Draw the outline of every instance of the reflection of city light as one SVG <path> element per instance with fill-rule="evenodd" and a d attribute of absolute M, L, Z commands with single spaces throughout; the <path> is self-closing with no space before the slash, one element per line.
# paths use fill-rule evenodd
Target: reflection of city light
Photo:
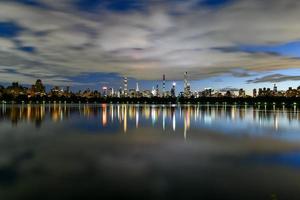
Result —
<path fill-rule="evenodd" d="M 148 119 L 150 118 L 150 107 L 149 106 L 145 106 L 145 113 L 144 111 L 145 115 L 145 118 Z"/>
<path fill-rule="evenodd" d="M 181 119 L 182 117 L 182 109 L 183 108 L 179 107 L 179 115 Z"/>
<path fill-rule="evenodd" d="M 31 106 L 32 105 L 28 104 L 27 109 L 27 119 L 29 120 L 31 117 Z"/>
<path fill-rule="evenodd" d="M 43 117 L 44 119 L 45 113 L 45 106 L 43 105 L 40 106 L 40 112 L 41 110 L 40 115 L 41 120 Z"/>
<path fill-rule="evenodd" d="M 134 115 L 133 107 L 130 105 L 128 108 L 128 115 L 130 120 L 132 120 Z"/>
<path fill-rule="evenodd" d="M 84 109 L 83 113 L 85 117 L 90 117 L 90 113 L 91 109 L 90 111 L 90 106 L 86 105 L 84 105 L 83 109 L 84 107 Z"/>
<path fill-rule="evenodd" d="M 117 115 L 118 121 L 121 121 L 120 112 L 120 105 L 117 105 Z"/>
<path fill-rule="evenodd" d="M 184 120 L 184 139 L 186 139 L 187 135 L 187 131 L 190 127 L 190 122 L 191 110 L 189 105 L 186 112 L 185 111 Z"/>
<path fill-rule="evenodd" d="M 105 126 L 106 126 L 107 122 L 107 106 L 106 105 L 102 105 L 102 125 Z"/>
<path fill-rule="evenodd" d="M 139 111 L 140 110 L 136 109 L 136 128 L 138 128 L 139 124 Z"/>
<path fill-rule="evenodd" d="M 235 117 L 236 111 L 236 107 L 234 107 L 236 106 L 232 107 L 231 112 L 231 116 L 232 120 L 235 120 L 236 115 Z"/>
<path fill-rule="evenodd" d="M 152 125 L 155 125 L 157 116 L 156 117 L 156 112 L 155 108 L 151 108 L 151 113 Z"/>
<path fill-rule="evenodd" d="M 274 119 L 274 125 L 276 132 L 279 128 L 279 124 L 277 115 L 275 112 Z"/>
<path fill-rule="evenodd" d="M 165 126 L 166 114 L 166 110 L 167 109 L 163 108 L 163 129 L 165 132 Z"/>
<path fill-rule="evenodd" d="M 172 125 L 173 131 L 176 131 L 176 118 L 175 111 L 174 111 L 172 119 L 173 124 Z"/>
<path fill-rule="evenodd" d="M 248 106 L 247 111 L 244 106 L 240 107 L 236 106 L 227 106 L 227 111 L 225 106 L 214 107 L 214 106 L 181 106 L 182 119 L 179 116 L 180 106 L 176 107 L 171 106 L 156 106 L 142 105 L 142 106 L 103 104 L 100 108 L 97 106 L 83 104 L 78 107 L 74 107 L 62 104 L 46 105 L 25 104 L 18 106 L 2 105 L 2 110 L 0 107 L 0 116 L 4 119 L 9 119 L 15 126 L 21 120 L 22 122 L 41 123 L 44 119 L 49 120 L 48 116 L 55 122 L 66 119 L 74 113 L 83 113 L 80 117 L 88 118 L 91 116 L 102 116 L 100 123 L 104 126 L 114 126 L 118 117 L 122 129 L 127 132 L 131 122 L 135 123 L 136 129 L 143 124 L 145 120 L 153 124 L 153 126 L 158 123 L 158 119 L 162 121 L 162 128 L 165 132 L 168 128 L 176 131 L 177 123 L 184 125 L 184 138 L 187 138 L 187 135 L 192 125 L 197 126 L 201 128 L 201 125 L 213 125 L 219 131 L 223 126 L 231 131 L 238 123 L 238 128 L 242 128 L 246 130 L 250 126 L 254 126 L 260 129 L 271 128 L 273 132 L 286 129 L 291 130 L 298 129 L 300 125 L 299 121 L 300 115 L 296 107 L 296 112 L 293 112 L 293 106 L 290 107 L 286 106 L 287 112 L 283 112 L 281 105 L 272 110 L 272 104 L 266 113 L 263 106 L 261 110 Z M 151 115 L 148 119 L 143 116 Z M 193 123 L 199 122 L 199 125 Z"/>
<path fill-rule="evenodd" d="M 127 107 L 125 104 L 124 109 L 124 128 L 123 126 L 124 130 L 124 134 L 125 133 L 127 132 Z"/>
<path fill-rule="evenodd" d="M 121 120 L 124 120 L 125 108 L 127 111 L 126 105 L 122 105 L 121 110 Z"/>
<path fill-rule="evenodd" d="M 186 120 L 184 120 L 184 137 L 185 141 L 186 139 L 187 125 Z"/>
<path fill-rule="evenodd" d="M 112 105 L 111 104 L 110 109 L 111 120 L 113 123 L 114 119 L 114 106 Z"/>
<path fill-rule="evenodd" d="M 59 104 L 59 112 L 60 116 L 59 114 L 60 120 L 61 121 L 63 121 L 63 110 L 61 108 L 61 104 Z"/>

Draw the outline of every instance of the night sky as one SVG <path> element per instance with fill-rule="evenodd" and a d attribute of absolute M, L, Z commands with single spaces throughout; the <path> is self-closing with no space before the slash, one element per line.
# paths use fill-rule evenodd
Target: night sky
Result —
<path fill-rule="evenodd" d="M 40 77 L 47 86 L 71 86 L 73 90 L 87 88 L 98 89 L 103 86 L 120 87 L 123 76 L 129 76 L 129 86 L 133 88 L 138 80 L 141 89 L 150 89 L 157 83 L 161 84 L 162 75 L 166 74 L 168 89 L 173 81 L 177 81 L 178 91 L 182 88 L 183 73 L 187 71 L 190 76 L 192 90 L 201 90 L 208 87 L 217 89 L 228 88 L 245 88 L 248 92 L 255 87 L 271 87 L 275 82 L 279 89 L 286 89 L 290 86 L 297 87 L 300 83 L 300 2 L 295 0 L 160 0 L 0 0 L 0 83 L 5 86 L 15 80 L 25 84 L 31 84 Z"/>

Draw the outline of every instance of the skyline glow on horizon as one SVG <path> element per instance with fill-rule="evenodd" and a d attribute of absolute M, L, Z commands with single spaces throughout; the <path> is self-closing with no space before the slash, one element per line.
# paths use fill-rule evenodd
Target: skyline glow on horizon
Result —
<path fill-rule="evenodd" d="M 191 91 L 202 91 L 205 89 L 210 88 L 217 91 L 222 91 L 224 92 L 228 90 L 237 93 L 239 89 L 244 89 L 247 95 L 252 95 L 253 89 L 266 88 L 273 88 L 275 83 L 279 91 L 283 91 L 288 89 L 289 87 L 296 88 L 300 86 L 296 80 L 292 82 L 288 80 L 284 80 L 286 77 L 285 72 L 281 70 L 277 70 L 277 74 L 271 75 L 266 74 L 258 76 L 258 78 L 251 80 L 247 81 L 246 87 L 240 87 L 240 78 L 235 78 L 231 76 L 223 76 L 221 81 L 219 76 L 211 79 L 201 80 L 192 80 L 188 79 L 191 85 Z M 123 82 L 124 77 L 121 77 L 116 74 L 110 74 L 110 76 L 106 77 L 102 74 L 86 74 L 77 78 L 76 81 L 86 83 L 76 87 L 71 86 L 71 90 L 75 92 L 79 91 L 79 90 L 83 91 L 87 89 L 102 91 L 102 87 L 111 88 L 117 90 L 124 87 Z M 160 90 L 162 89 L 163 80 L 154 80 L 150 81 L 140 80 L 128 78 L 128 89 L 135 89 L 138 82 L 139 88 L 142 92 L 142 90 L 150 90 L 154 88 L 158 85 Z M 171 87 L 174 82 L 176 83 L 176 94 L 178 94 L 184 90 L 184 80 L 170 80 L 166 76 L 166 90 L 170 91 Z M 46 84 L 46 90 L 50 91 L 55 85 Z M 35 79 L 31 84 L 24 84 L 21 82 L 18 84 L 28 87 L 35 83 Z M 3 86 L 7 86 L 11 85 L 11 83 L 4 83 Z M 233 85 L 223 85 L 229 82 Z M 65 85 L 60 87 L 63 88 L 71 85 Z M 299 76 L 291 76 L 296 78 L 297 80 Z M 270 81 L 275 79 L 279 79 L 272 82 Z M 98 81 L 99 77 L 103 81 Z M 85 82 L 87 81 L 93 81 L 91 82 Z M 213 82 L 215 84 L 210 84 Z M 235 87 L 231 86 L 234 85 Z"/>

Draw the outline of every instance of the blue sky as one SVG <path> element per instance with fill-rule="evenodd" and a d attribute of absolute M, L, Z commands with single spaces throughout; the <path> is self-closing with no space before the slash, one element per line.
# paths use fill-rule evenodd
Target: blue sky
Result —
<path fill-rule="evenodd" d="M 205 88 L 246 88 L 249 94 L 253 87 L 271 87 L 275 82 L 282 90 L 290 86 L 298 87 L 300 78 L 300 37 L 300 29 L 297 25 L 300 17 L 300 3 L 293 0 L 281 0 L 275 1 L 270 4 L 266 1 L 255 0 L 251 1 L 243 0 L 147 0 L 2 0 L 0 4 L 0 83 L 6 85 L 14 81 L 18 81 L 28 85 L 32 84 L 37 78 L 41 78 L 49 88 L 54 85 L 65 86 L 69 85 L 75 90 L 87 88 L 98 89 L 105 85 L 117 88 L 122 85 L 122 76 L 128 76 L 130 81 L 130 87 L 134 87 L 138 81 L 141 89 L 150 89 L 158 83 L 161 85 L 161 78 L 164 73 L 167 77 L 167 88 L 170 88 L 173 81 L 177 82 L 178 92 L 182 87 L 183 72 L 188 71 L 193 91 Z"/>

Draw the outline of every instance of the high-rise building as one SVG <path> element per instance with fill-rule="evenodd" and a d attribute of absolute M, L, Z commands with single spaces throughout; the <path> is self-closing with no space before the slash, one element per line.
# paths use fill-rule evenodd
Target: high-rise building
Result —
<path fill-rule="evenodd" d="M 188 75 L 187 72 L 185 72 L 184 77 L 184 90 L 186 90 L 188 84 L 188 80 L 186 79 L 188 79 Z"/>
<path fill-rule="evenodd" d="M 163 74 L 163 97 L 165 92 L 166 92 L 165 87 L 165 74 Z"/>
<path fill-rule="evenodd" d="M 136 92 L 139 92 L 139 85 L 137 81 L 136 86 Z"/>
<path fill-rule="evenodd" d="M 277 93 L 277 86 L 278 85 L 274 84 L 273 91 L 275 93 Z"/>
<path fill-rule="evenodd" d="M 107 92 L 107 96 L 112 97 L 114 96 L 115 92 L 114 93 L 114 88 L 109 88 Z"/>
<path fill-rule="evenodd" d="M 124 97 L 127 97 L 128 95 L 128 81 L 127 77 L 124 77 Z"/>
<path fill-rule="evenodd" d="M 158 98 L 159 94 L 159 85 L 157 83 L 156 88 L 156 95 Z"/>
<path fill-rule="evenodd" d="M 102 88 L 102 96 L 107 97 L 107 87 L 105 86 L 103 87 Z"/>
<path fill-rule="evenodd" d="M 174 97 L 172 98 L 176 97 L 176 84 L 174 81 L 171 89 L 171 97 Z"/>
<path fill-rule="evenodd" d="M 152 92 L 152 96 L 156 96 L 156 90 L 154 89 L 154 85 L 152 88 L 151 94 Z"/>
<path fill-rule="evenodd" d="M 119 99 L 122 95 L 122 87 L 120 87 L 118 92 L 117 95 Z"/>
<path fill-rule="evenodd" d="M 186 89 L 186 96 L 189 97 L 190 97 L 191 93 L 191 88 L 190 83 L 188 83 Z"/>
<path fill-rule="evenodd" d="M 188 76 L 187 72 L 185 72 L 184 77 L 184 97 L 188 98 L 191 97 L 191 90 L 190 83 L 188 81 Z"/>

